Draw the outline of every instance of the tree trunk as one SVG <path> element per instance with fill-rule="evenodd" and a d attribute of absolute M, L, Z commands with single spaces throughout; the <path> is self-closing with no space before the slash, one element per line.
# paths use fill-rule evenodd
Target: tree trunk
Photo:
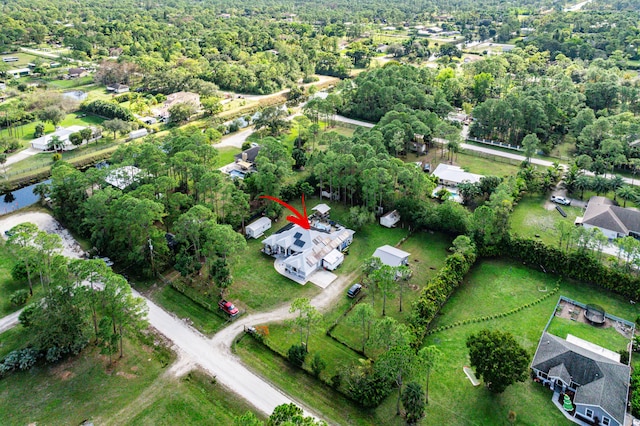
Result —
<path fill-rule="evenodd" d="M 430 369 L 428 369 L 427 372 L 426 376 L 425 393 L 425 403 L 428 404 L 428 395 L 429 383 Z"/>
<path fill-rule="evenodd" d="M 386 316 L 386 292 L 383 292 L 383 303 L 382 312 L 382 316 Z"/>
<path fill-rule="evenodd" d="M 399 298 L 399 312 L 402 312 L 402 302 L 403 290 L 404 284 L 400 284 L 399 287 L 400 287 Z M 403 279 L 402 277 L 401 279 Z"/>
<path fill-rule="evenodd" d="M 123 356 L 123 340 L 122 325 L 120 325 L 119 328 L 120 334 L 119 339 L 120 337 L 120 358 L 124 357 Z"/>

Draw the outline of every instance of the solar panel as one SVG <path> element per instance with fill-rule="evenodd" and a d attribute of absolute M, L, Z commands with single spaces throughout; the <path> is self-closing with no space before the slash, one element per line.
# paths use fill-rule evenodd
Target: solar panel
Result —
<path fill-rule="evenodd" d="M 305 243 L 305 242 L 301 240 L 297 240 L 294 242 L 294 246 L 295 245 L 299 247 L 303 247 Z"/>
<path fill-rule="evenodd" d="M 302 235 L 302 233 L 298 232 L 297 231 L 294 235 L 294 239 L 299 239 Z"/>

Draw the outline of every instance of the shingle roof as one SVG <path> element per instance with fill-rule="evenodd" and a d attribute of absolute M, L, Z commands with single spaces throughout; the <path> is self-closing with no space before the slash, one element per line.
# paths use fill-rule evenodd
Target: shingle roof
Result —
<path fill-rule="evenodd" d="M 609 230 L 626 235 L 631 231 L 636 232 L 640 232 L 640 211 L 632 209 L 624 208 L 614 205 L 613 201 L 603 197 L 594 197 L 590 199 L 582 221 L 582 223 Z"/>
<path fill-rule="evenodd" d="M 624 418 L 630 369 L 627 365 L 619 363 L 571 343 L 559 337 L 544 332 L 542 336 L 532 363 L 532 368 L 545 372 L 550 376 L 558 377 L 567 383 L 574 382 L 580 385 L 573 400 L 577 404 L 599 405 L 622 425 Z"/>
<path fill-rule="evenodd" d="M 241 160 L 244 153 L 245 155 L 246 153 L 246 161 L 251 163 L 255 163 L 255 160 L 259 152 L 261 147 L 260 146 L 256 146 L 248 149 L 244 151 L 239 154 L 237 154 L 233 157 L 237 160 Z"/>

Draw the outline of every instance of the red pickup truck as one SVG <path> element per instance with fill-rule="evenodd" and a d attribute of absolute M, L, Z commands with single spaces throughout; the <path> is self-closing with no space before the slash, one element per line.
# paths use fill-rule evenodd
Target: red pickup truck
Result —
<path fill-rule="evenodd" d="M 236 316 L 239 312 L 238 308 L 237 308 L 230 302 L 223 299 L 218 302 L 218 304 L 220 309 L 231 316 Z"/>

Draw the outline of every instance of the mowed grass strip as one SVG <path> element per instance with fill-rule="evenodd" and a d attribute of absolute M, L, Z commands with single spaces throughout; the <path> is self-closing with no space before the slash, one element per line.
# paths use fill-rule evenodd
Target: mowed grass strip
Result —
<path fill-rule="evenodd" d="M 200 371 L 195 370 L 180 378 L 164 377 L 159 379 L 159 386 L 152 396 L 134 401 L 124 410 L 124 416 L 111 424 L 129 424 L 154 426 L 159 425 L 201 425 L 210 424 L 231 425 L 237 417 L 248 411 L 253 411 L 260 418 L 264 420 L 264 416 L 260 415 L 247 402 L 217 383 L 213 378 Z M 126 415 L 133 411 L 134 415 Z"/>
<path fill-rule="evenodd" d="M 519 423 L 535 425 L 564 424 L 563 416 L 551 403 L 551 392 L 529 380 L 510 386 L 502 395 L 493 395 L 483 386 L 473 387 L 461 369 L 469 364 L 466 340 L 469 335 L 484 329 L 510 331 L 526 350 L 532 360 L 542 331 L 553 313 L 560 294 L 583 303 L 598 303 L 608 312 L 623 318 L 637 318 L 638 309 L 620 297 L 590 285 L 562 280 L 555 276 L 531 269 L 523 265 L 501 260 L 481 260 L 472 270 L 463 284 L 449 299 L 433 326 L 447 325 L 460 320 L 475 318 L 512 309 L 533 301 L 552 288 L 559 283 L 561 288 L 558 294 L 509 316 L 477 323 L 463 325 L 428 336 L 425 343 L 437 345 L 444 355 L 441 365 L 432 374 L 430 384 L 430 401 L 426 416 L 431 424 L 443 423 L 460 425 L 477 424 L 506 424 L 508 412 L 513 409 L 517 414 Z"/>
<path fill-rule="evenodd" d="M 402 421 L 391 422 L 381 421 L 373 410 L 364 410 L 355 403 L 303 371 L 290 365 L 287 361 L 277 355 L 256 340 L 247 336 L 234 345 L 235 351 L 250 368 L 274 384 L 296 400 L 318 413 L 332 425 L 402 425 Z"/>
<path fill-rule="evenodd" d="M 226 322 L 222 317 L 201 306 L 169 285 L 168 284 L 152 295 L 153 299 L 165 309 L 175 314 L 180 318 L 188 318 L 193 322 L 193 326 L 206 335 L 211 335 L 222 328 Z M 216 307 L 218 302 L 210 302 Z"/>

